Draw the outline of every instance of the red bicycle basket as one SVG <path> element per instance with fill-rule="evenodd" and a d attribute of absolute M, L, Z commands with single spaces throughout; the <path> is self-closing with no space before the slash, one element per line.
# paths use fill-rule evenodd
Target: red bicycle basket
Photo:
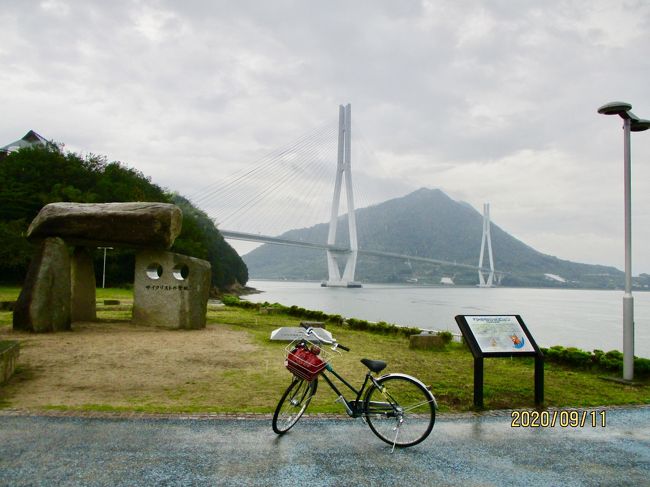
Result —
<path fill-rule="evenodd" d="M 317 354 L 306 348 L 302 347 L 294 347 L 287 355 L 287 360 L 285 364 L 289 371 L 296 376 L 305 380 L 310 381 L 314 380 L 324 369 L 326 366 L 326 362 L 322 360 Z"/>

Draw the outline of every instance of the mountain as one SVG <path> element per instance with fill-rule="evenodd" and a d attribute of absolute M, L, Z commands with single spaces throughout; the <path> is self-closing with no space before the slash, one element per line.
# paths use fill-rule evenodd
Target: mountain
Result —
<path fill-rule="evenodd" d="M 467 203 L 455 201 L 440 190 L 422 188 L 408 195 L 355 211 L 360 245 L 362 249 L 384 251 L 474 265 L 478 264 L 483 226 L 483 216 Z M 538 252 L 492 223 L 491 228 L 492 245 L 496 270 L 505 272 L 501 284 L 513 286 L 540 286 L 612 288 L 622 285 L 624 273 L 612 267 L 575 263 Z M 297 279 L 319 280 L 328 278 L 325 251 L 266 244 L 243 256 L 252 278 Z M 363 282 L 403 282 L 408 281 L 438 285 L 443 277 L 451 278 L 455 284 L 474 285 L 478 282 L 477 271 L 450 266 L 359 255 L 356 279 Z M 282 234 L 282 238 L 319 243 L 327 242 L 328 224 L 319 224 L 312 227 L 292 230 Z M 337 244 L 347 246 L 347 214 L 338 219 Z"/>

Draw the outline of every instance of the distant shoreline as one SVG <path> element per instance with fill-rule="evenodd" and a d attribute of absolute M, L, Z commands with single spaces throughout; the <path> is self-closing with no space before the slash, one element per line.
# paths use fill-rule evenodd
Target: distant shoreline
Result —
<path fill-rule="evenodd" d="M 420 289 L 432 288 L 441 289 L 470 289 L 479 288 L 479 285 L 466 285 L 460 284 L 456 285 L 434 284 L 424 284 L 400 282 L 361 282 L 362 287 L 366 285 L 379 286 L 389 286 L 410 287 Z M 511 286 L 500 285 L 496 286 L 483 288 L 484 289 L 529 289 L 552 290 L 581 291 L 617 291 L 624 292 L 623 288 L 574 287 L 548 286 Z M 283 282 L 292 283 L 316 283 L 320 284 L 322 280 L 283 279 L 281 278 L 258 278 L 252 277 L 249 281 L 275 282 L 279 283 Z M 632 292 L 650 292 L 650 288 L 633 288 Z M 263 293 L 264 291 L 257 290 L 246 294 L 252 294 Z"/>

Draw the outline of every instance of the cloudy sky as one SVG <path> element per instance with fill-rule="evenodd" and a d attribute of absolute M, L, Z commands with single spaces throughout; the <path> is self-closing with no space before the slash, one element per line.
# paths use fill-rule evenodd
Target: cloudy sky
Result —
<path fill-rule="evenodd" d="M 338 104 L 350 102 L 353 107 L 353 134 L 361 134 L 371 156 L 362 169 L 389 198 L 423 186 L 439 189 L 478 208 L 490 201 L 493 222 L 538 250 L 570 260 L 623 267 L 623 200 L 622 133 L 620 119 L 596 114 L 598 106 L 613 100 L 630 101 L 637 116 L 650 118 L 650 2 L 643 0 L 528 1 L 524 0 L 266 1 L 128 1 L 5 0 L 0 11 L 0 146 L 18 139 L 30 128 L 76 152 L 101 154 L 140 170 L 161 186 L 189 195 L 206 185 L 233 176 L 303 134 L 336 120 Z M 650 272 L 650 132 L 632 134 L 634 273 Z"/>

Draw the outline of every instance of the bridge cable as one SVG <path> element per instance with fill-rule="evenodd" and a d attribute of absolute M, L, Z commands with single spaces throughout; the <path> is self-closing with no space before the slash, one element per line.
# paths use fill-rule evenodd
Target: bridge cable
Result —
<path fill-rule="evenodd" d="M 314 198 L 320 198 L 319 192 L 316 188 L 323 183 L 323 174 L 330 169 L 323 164 L 321 158 L 317 157 L 306 162 L 304 166 L 311 166 L 308 168 L 298 168 L 306 176 L 307 182 L 300 182 L 300 196 L 296 196 L 294 192 L 286 192 L 277 199 L 276 207 L 280 210 L 285 210 L 281 212 L 279 211 L 273 212 L 279 215 L 274 222 L 266 221 L 267 227 L 286 228 L 293 223 L 294 228 L 306 221 L 314 221 L 304 217 L 304 210 L 313 209 L 317 209 L 313 203 Z M 260 215 L 254 220 L 250 221 L 251 227 L 255 229 L 260 219 L 265 219 L 264 215 Z M 262 232 L 267 234 L 276 233 L 272 229 Z M 305 202 L 305 196 L 310 197 L 309 201 Z M 302 210 L 302 214 L 297 213 Z M 305 174 L 308 169 L 309 173 Z M 286 211 L 287 207 L 290 211 Z"/>
<path fill-rule="evenodd" d="M 312 225 L 324 221 L 326 217 L 323 206 L 315 203 L 315 201 L 323 203 L 323 193 L 322 189 L 330 178 L 328 177 L 333 171 L 333 166 L 324 164 L 322 160 L 317 159 L 313 165 L 314 169 L 312 172 L 316 176 L 311 177 L 311 181 L 301 188 L 299 197 L 287 192 L 282 200 L 284 207 L 294 211 L 284 211 L 282 220 L 278 220 L 277 228 L 291 229 L 301 225 Z M 303 212 L 298 214 L 299 209 Z"/>
<path fill-rule="evenodd" d="M 262 191 L 249 200 L 243 205 L 223 218 L 221 224 L 229 220 L 238 214 L 243 214 L 248 211 L 265 196 L 274 190 L 291 182 L 301 175 L 300 165 L 294 163 L 290 163 L 280 168 L 280 169 Z"/>
<path fill-rule="evenodd" d="M 262 178 L 266 178 L 267 173 L 273 174 L 275 169 L 285 163 L 287 154 L 294 153 L 298 150 L 308 148 L 314 145 L 314 140 L 309 140 L 301 146 L 297 146 L 285 150 L 278 154 L 271 160 L 264 164 L 253 169 L 222 186 L 212 191 L 212 194 L 203 197 L 204 205 L 207 201 L 211 202 L 219 197 L 221 204 L 230 202 L 228 198 L 234 195 L 241 198 L 241 185 L 245 184 L 250 185 L 255 179 L 251 177 L 244 178 L 243 176 L 252 176 L 255 172 L 259 173 L 263 169 L 267 170 L 258 175 Z"/>
<path fill-rule="evenodd" d="M 282 157 L 288 151 L 300 144 L 303 140 L 311 137 L 313 133 L 321 131 L 324 128 L 331 126 L 331 122 L 313 130 L 302 135 L 293 141 L 280 148 L 274 150 L 262 157 L 252 169 L 245 168 L 234 174 L 231 179 L 209 184 L 190 196 L 194 200 L 199 201 L 205 197 L 204 195 L 212 193 L 232 184 L 245 177 L 262 169 L 266 166 L 265 161 L 272 161 Z"/>
<path fill-rule="evenodd" d="M 249 181 L 254 180 L 253 177 L 244 179 L 244 176 L 251 176 L 256 173 L 258 173 L 263 169 L 267 170 L 258 176 L 264 176 L 283 163 L 287 154 L 295 152 L 299 146 L 292 146 L 291 148 L 287 148 L 280 153 L 275 155 L 272 159 L 266 162 L 228 182 L 219 188 L 215 188 L 210 194 L 203 197 L 203 203 L 219 198 L 221 203 L 228 202 L 226 197 L 233 195 L 240 195 L 240 186 L 236 183 L 246 184 L 250 184 Z M 302 146 L 308 147 L 314 143 L 312 140 L 305 140 Z"/>
<path fill-rule="evenodd" d="M 321 151 L 318 146 L 319 139 L 305 145 L 304 149 L 308 149 L 306 154 L 305 151 L 299 152 L 299 161 L 281 161 L 286 163 L 278 169 L 269 180 L 266 181 L 266 187 L 259 193 L 242 206 L 232 212 L 223 218 L 222 222 L 229 220 L 236 214 L 240 215 L 244 213 L 261 201 L 260 197 L 268 193 L 272 189 L 279 187 L 283 181 L 286 184 L 294 180 L 298 176 L 302 176 L 306 171 L 299 165 L 306 159 L 308 163 L 318 159 Z M 313 177 L 306 173 L 307 178 Z M 304 155 L 310 155 L 309 159 Z M 327 135 L 324 131 L 323 134 Z"/>
<path fill-rule="evenodd" d="M 198 204 L 215 194 L 223 191 L 227 188 L 248 177 L 268 167 L 278 163 L 288 153 L 294 150 L 307 140 L 312 138 L 320 133 L 332 130 L 332 124 L 328 123 L 316 129 L 302 135 L 297 139 L 274 151 L 262 157 L 256 165 L 256 166 L 250 169 L 246 168 L 237 173 L 230 179 L 226 181 L 221 181 L 208 185 L 190 196 L 191 201 Z"/>

